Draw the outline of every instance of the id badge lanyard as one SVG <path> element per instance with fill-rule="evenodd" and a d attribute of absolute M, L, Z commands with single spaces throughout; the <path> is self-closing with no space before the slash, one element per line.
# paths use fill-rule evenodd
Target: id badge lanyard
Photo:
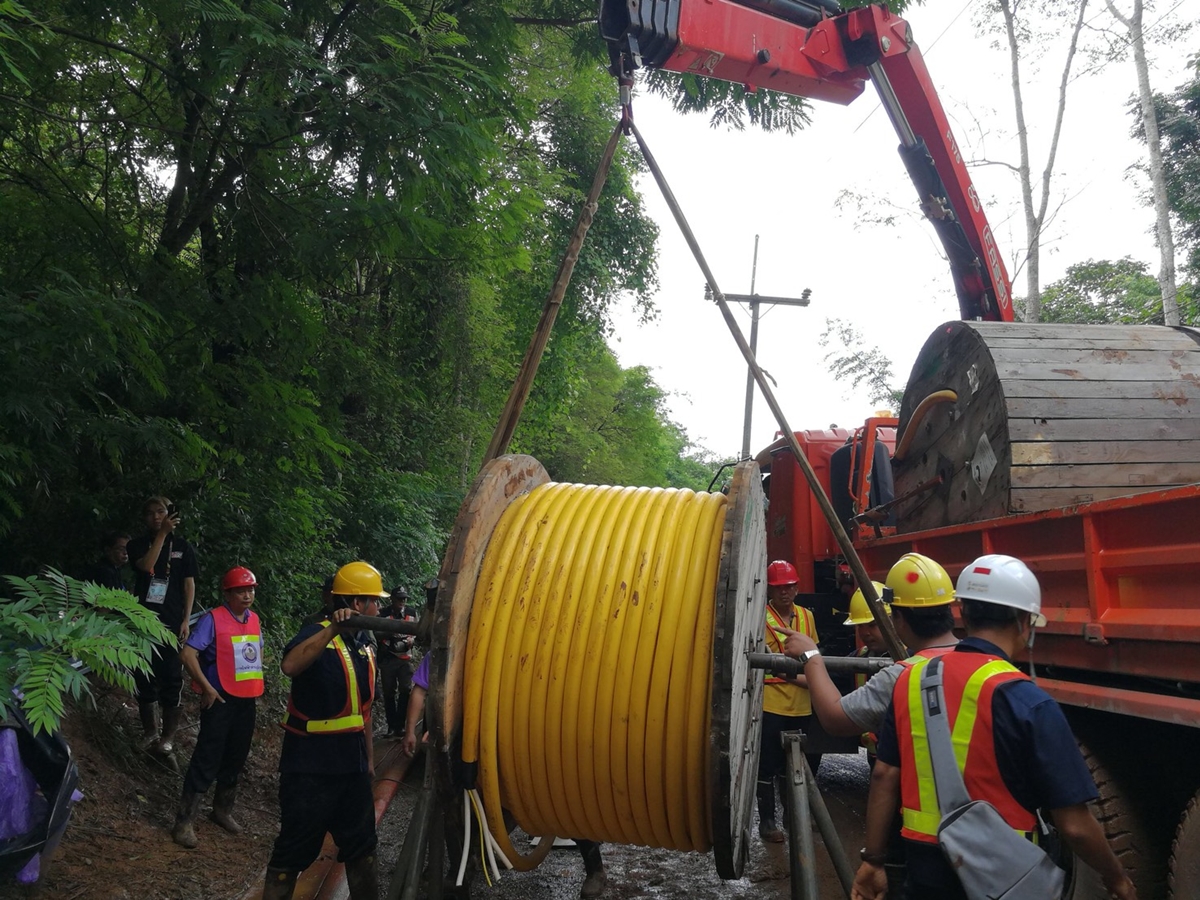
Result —
<path fill-rule="evenodd" d="M 165 576 L 152 575 L 145 601 L 147 605 L 155 605 L 160 606 L 164 604 L 166 597 L 170 574 L 171 564 L 171 553 L 173 549 L 173 534 L 168 538 L 167 549 L 167 558 Z"/>

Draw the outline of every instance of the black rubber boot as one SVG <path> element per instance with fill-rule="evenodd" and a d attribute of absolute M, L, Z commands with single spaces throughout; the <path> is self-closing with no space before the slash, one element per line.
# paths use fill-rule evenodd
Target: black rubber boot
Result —
<path fill-rule="evenodd" d="M 149 749 L 159 738 L 159 728 L 156 713 L 155 703 L 144 703 L 139 705 L 139 715 L 143 731 L 142 738 L 140 744 L 143 749 Z"/>
<path fill-rule="evenodd" d="M 175 843 L 188 849 L 194 849 L 199 845 L 194 829 L 194 822 L 198 812 L 201 799 L 200 795 L 185 791 L 181 799 L 180 806 L 171 835 Z"/>
<path fill-rule="evenodd" d="M 345 863 L 346 880 L 349 891 L 350 900 L 378 900 L 378 872 L 376 855 L 373 853 Z"/>
<path fill-rule="evenodd" d="M 156 746 L 157 753 L 170 754 L 174 748 L 174 739 L 182 714 L 182 706 L 163 708 L 162 735 Z"/>
<path fill-rule="evenodd" d="M 299 873 L 280 869 L 267 868 L 262 896 L 262 900 L 292 900 L 296 881 Z"/>
<path fill-rule="evenodd" d="M 783 843 L 784 835 L 777 825 L 775 818 L 775 793 L 773 784 L 771 780 L 763 781 L 759 780 L 757 784 L 757 796 L 759 816 L 759 833 L 762 840 L 771 843 Z"/>
<path fill-rule="evenodd" d="M 584 900 L 595 900 L 600 897 L 607 882 L 607 878 L 599 843 L 577 839 L 576 843 L 579 847 L 583 859 L 586 877 L 581 886 L 580 897 Z"/>
<path fill-rule="evenodd" d="M 215 791 L 212 811 L 209 817 L 212 821 L 231 834 L 239 834 L 243 831 L 243 827 L 237 821 L 232 818 L 232 812 L 237 798 L 237 785 L 218 786 Z"/>

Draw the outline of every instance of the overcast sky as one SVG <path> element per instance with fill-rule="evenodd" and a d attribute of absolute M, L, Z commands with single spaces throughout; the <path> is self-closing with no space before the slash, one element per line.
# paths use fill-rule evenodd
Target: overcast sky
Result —
<path fill-rule="evenodd" d="M 828 317 L 847 319 L 892 357 L 897 386 L 902 388 L 918 350 L 937 325 L 959 315 L 948 267 L 932 229 L 916 213 L 915 192 L 895 151 L 897 140 L 871 86 L 850 107 L 814 103 L 811 126 L 795 136 L 713 130 L 703 115 L 681 116 L 660 99 L 640 94 L 635 101 L 635 120 L 683 208 L 723 292 L 749 293 L 755 234 L 760 235 L 756 290 L 761 295 L 796 296 L 811 287 L 811 307 L 763 309 L 758 346 L 759 363 L 779 382 L 776 391 L 792 428 L 852 427 L 876 408 L 861 394 L 831 380 L 818 339 Z M 1131 139 L 1126 102 L 1137 88 L 1132 63 L 1125 61 L 1072 82 L 1050 205 L 1060 209 L 1049 228 L 1041 265 L 1043 288 L 1077 261 L 1131 256 L 1158 267 L 1152 235 L 1153 211 L 1139 200 L 1146 182 L 1129 168 L 1142 159 L 1145 149 Z M 715 305 L 704 300 L 704 280 L 652 180 L 646 177 L 641 186 L 650 213 L 659 224 L 657 322 L 642 326 L 630 307 L 618 313 L 612 345 L 624 366 L 647 365 L 670 395 L 671 413 L 696 443 L 725 456 L 740 452 L 744 412 L 746 367 Z M 906 14 L 966 157 L 1017 163 L 1007 51 L 978 34 L 978 3 L 934 0 Z M 1025 240 L 1017 177 L 1004 166 L 986 165 L 971 170 L 1014 281 L 1014 294 L 1025 293 L 1016 253 Z M 1035 172 L 1044 165 L 1063 50 L 1052 46 L 1042 59 L 1027 63 L 1025 94 Z M 1169 91 L 1184 81 L 1186 57 L 1200 49 L 1200 35 L 1154 50 L 1153 88 Z M 1158 1 L 1161 11 L 1147 13 L 1147 25 L 1200 21 L 1200 0 Z M 761 397 L 755 396 L 751 452 L 772 441 L 777 427 Z M 894 226 L 868 224 L 855 206 L 837 203 L 846 190 L 868 197 L 869 213 L 899 216 Z M 748 337 L 749 311 L 735 303 L 735 311 Z M 1101 3 L 1088 19 L 1108 24 Z"/>

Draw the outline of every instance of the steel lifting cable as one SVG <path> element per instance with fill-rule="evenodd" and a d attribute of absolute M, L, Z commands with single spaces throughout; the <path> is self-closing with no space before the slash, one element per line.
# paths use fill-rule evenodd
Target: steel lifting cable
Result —
<path fill-rule="evenodd" d="M 491 833 L 516 869 L 532 869 L 547 855 L 553 835 L 703 852 L 711 846 L 708 762 L 715 592 L 727 499 L 723 495 L 662 488 L 632 488 L 549 483 L 511 502 L 493 531 L 476 588 L 467 647 L 462 750 L 464 762 L 478 764 L 478 783 Z M 510 810 L 525 832 L 548 836 L 525 858 L 510 845 L 501 810 Z"/>

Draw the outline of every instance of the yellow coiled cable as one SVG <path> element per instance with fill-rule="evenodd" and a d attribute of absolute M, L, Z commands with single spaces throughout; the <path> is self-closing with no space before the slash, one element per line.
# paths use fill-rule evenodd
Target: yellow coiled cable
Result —
<path fill-rule="evenodd" d="M 726 497 L 675 489 L 626 488 L 550 483 L 512 501 L 493 531 L 480 573 L 472 608 L 464 683 L 463 760 L 478 765 L 478 782 L 491 832 L 516 869 L 531 869 L 545 857 L 554 835 L 704 852 L 711 846 L 708 763 L 714 606 Z M 501 809 L 509 809 L 526 832 L 547 836 L 532 854 L 522 858 L 509 843 Z"/>

